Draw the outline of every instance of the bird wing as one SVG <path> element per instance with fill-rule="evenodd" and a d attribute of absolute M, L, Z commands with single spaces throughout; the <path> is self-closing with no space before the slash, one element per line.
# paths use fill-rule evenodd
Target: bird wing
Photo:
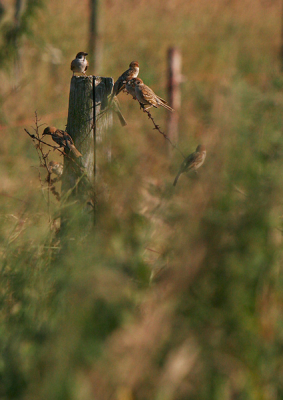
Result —
<path fill-rule="evenodd" d="M 133 78 L 133 70 L 130 68 L 124 72 L 118 79 L 121 79 L 123 83 L 123 81 L 128 81 Z"/>
<path fill-rule="evenodd" d="M 68 144 L 74 145 L 74 143 L 72 137 L 66 132 L 62 131 L 63 136 L 65 141 L 66 141 L 68 147 Z"/>
<path fill-rule="evenodd" d="M 180 170 L 182 170 L 182 172 L 186 171 L 188 169 L 194 168 L 192 167 L 194 166 L 197 156 L 201 153 L 195 152 L 191 154 L 183 161 L 183 163 L 181 165 Z"/>
<path fill-rule="evenodd" d="M 114 85 L 113 91 L 113 95 L 117 95 L 122 91 L 125 86 L 125 84 L 123 82 L 124 80 L 121 75 L 117 80 Z"/>
<path fill-rule="evenodd" d="M 129 80 L 130 74 L 130 69 L 129 69 L 123 73 L 116 81 L 114 85 L 113 92 L 116 96 L 117 95 L 124 89 L 125 85 L 124 81 L 125 81 Z"/>
<path fill-rule="evenodd" d="M 156 95 L 153 90 L 149 87 L 145 85 L 141 88 L 142 93 L 142 97 L 150 104 L 154 106 L 156 106 Z"/>
<path fill-rule="evenodd" d="M 195 152 L 191 154 L 183 161 L 177 174 L 173 183 L 173 186 L 176 186 L 179 176 L 184 172 L 193 168 L 194 168 L 204 161 L 204 159 L 205 155 L 201 152 L 199 152 L 195 151 Z"/>
<path fill-rule="evenodd" d="M 194 162 L 195 156 L 195 152 L 185 158 L 185 159 L 180 166 L 179 170 L 174 181 L 173 186 L 176 186 L 178 179 L 181 174 L 187 170 L 192 168 Z"/>
<path fill-rule="evenodd" d="M 132 79 L 133 75 L 133 72 L 131 68 L 130 68 L 124 72 L 116 81 L 114 85 L 113 92 L 116 96 L 117 95 L 125 88 L 125 84 L 124 82 L 129 80 Z"/>
<path fill-rule="evenodd" d="M 158 100 L 162 103 L 167 105 L 169 103 L 167 101 L 158 96 L 156 96 Z"/>
<path fill-rule="evenodd" d="M 76 149 L 76 148 L 73 141 L 72 137 L 66 132 L 62 130 L 57 130 L 62 138 L 62 144 L 74 153 L 76 157 L 79 157 L 83 155 Z"/>
<path fill-rule="evenodd" d="M 200 152 L 195 152 L 191 154 L 190 158 L 187 162 L 187 168 L 185 169 L 190 169 L 195 167 L 196 166 L 201 162 L 203 158 L 203 154 Z"/>
<path fill-rule="evenodd" d="M 74 59 L 71 63 L 70 68 L 72 70 L 76 69 L 76 63 Z"/>

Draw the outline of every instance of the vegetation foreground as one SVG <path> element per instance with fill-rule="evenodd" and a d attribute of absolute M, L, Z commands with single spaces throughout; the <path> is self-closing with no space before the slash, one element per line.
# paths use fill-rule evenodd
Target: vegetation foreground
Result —
<path fill-rule="evenodd" d="M 112 144 L 112 163 L 102 158 L 103 184 L 98 188 L 99 202 L 95 229 L 86 229 L 88 219 L 78 207 L 73 209 L 67 233 L 58 234 L 58 219 L 63 206 L 45 187 L 43 170 L 39 167 L 36 151 L 23 129 L 34 125 L 33 116 L 36 109 L 43 129 L 48 125 L 65 129 L 70 79 L 70 62 L 78 51 L 87 50 L 82 42 L 87 27 L 75 23 L 88 17 L 87 3 L 74 1 L 26 2 L 31 7 L 22 21 L 19 42 L 9 41 L 9 23 L 13 5 L 10 1 L 1 23 L 0 72 L 2 85 L 0 91 L 1 177 L 0 204 L 1 208 L 0 353 L 0 399 L 159 400 L 250 399 L 283 400 L 282 348 L 283 342 L 282 216 L 283 212 L 283 79 L 280 60 L 281 5 L 279 1 L 207 1 L 110 1 L 104 1 L 104 65 L 100 75 L 118 77 L 131 60 L 138 60 L 144 81 L 163 98 L 166 79 L 166 51 L 169 45 L 178 44 L 183 56 L 182 108 L 180 118 L 179 146 L 186 155 L 192 153 L 200 143 L 205 143 L 207 151 L 206 159 L 197 176 L 191 173 L 181 175 L 175 188 L 173 182 L 182 160 L 176 151 L 169 157 L 167 143 L 133 101 L 121 92 L 119 99 L 128 125 L 122 129 L 116 119 L 110 132 Z M 21 80 L 15 83 L 15 49 L 21 46 Z M 166 129 L 166 110 L 151 110 L 157 123 Z M 53 161 L 61 161 L 60 156 L 52 152 Z M 50 29 L 50 17 L 57 29 Z M 55 190 L 60 192 L 60 181 Z"/>

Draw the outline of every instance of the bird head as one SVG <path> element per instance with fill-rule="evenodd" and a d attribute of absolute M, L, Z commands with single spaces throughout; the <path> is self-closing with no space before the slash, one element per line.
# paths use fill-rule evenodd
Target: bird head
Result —
<path fill-rule="evenodd" d="M 139 68 L 139 63 L 136 61 L 132 61 L 129 66 L 131 68 Z"/>
<path fill-rule="evenodd" d="M 78 54 L 77 52 L 76 58 L 79 59 L 85 59 L 85 55 L 86 56 L 89 54 L 84 52 L 79 52 Z"/>
<path fill-rule="evenodd" d="M 56 128 L 54 127 L 46 127 L 43 132 L 43 136 L 46 135 L 52 135 L 54 132 L 55 134 Z"/>
<path fill-rule="evenodd" d="M 206 147 L 203 145 L 198 145 L 196 151 L 198 152 L 202 152 L 206 151 Z"/>
<path fill-rule="evenodd" d="M 135 78 L 131 80 L 134 81 L 134 83 L 133 81 L 134 85 L 138 86 L 143 84 L 143 83 L 142 79 L 138 78 Z"/>
<path fill-rule="evenodd" d="M 124 84 L 131 86 L 132 87 L 136 86 L 135 85 L 136 78 L 133 78 L 128 81 L 124 81 L 123 83 L 126 83 Z"/>

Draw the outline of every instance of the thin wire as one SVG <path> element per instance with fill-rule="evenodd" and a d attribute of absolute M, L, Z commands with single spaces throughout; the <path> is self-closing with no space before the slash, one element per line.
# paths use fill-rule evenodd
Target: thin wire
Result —
<path fill-rule="evenodd" d="M 185 160 L 185 157 L 181 150 L 179 149 L 177 145 L 173 143 L 167 135 L 163 132 L 161 130 L 159 126 L 159 125 L 156 124 L 150 112 L 149 111 L 142 107 L 144 112 L 147 113 L 149 119 L 153 122 L 154 128 L 154 130 L 158 130 L 168 142 L 169 142 L 172 147 L 173 148 L 177 150 L 183 157 Z"/>

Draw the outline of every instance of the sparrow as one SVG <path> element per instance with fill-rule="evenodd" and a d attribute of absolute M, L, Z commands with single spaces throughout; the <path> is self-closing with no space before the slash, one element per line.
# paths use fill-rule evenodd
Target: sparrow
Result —
<path fill-rule="evenodd" d="M 135 85 L 135 80 L 138 78 L 132 78 L 132 79 L 126 82 L 125 89 L 126 92 L 132 95 L 133 99 L 136 100 Z"/>
<path fill-rule="evenodd" d="M 147 109 L 153 106 L 153 107 L 158 108 L 156 107 L 161 106 L 172 112 L 174 111 L 168 104 L 165 100 L 156 95 L 150 87 L 146 86 L 140 78 L 136 78 L 134 82 L 135 87 L 135 91 L 136 97 L 140 104 L 142 108 Z M 146 108 L 143 106 L 147 106 Z"/>
<path fill-rule="evenodd" d="M 173 183 L 173 186 L 176 186 L 179 177 L 182 173 L 192 169 L 196 172 L 196 170 L 200 167 L 201 167 L 205 160 L 206 156 L 206 149 L 204 145 L 198 145 L 195 152 L 194 152 L 187 157 L 185 159 L 181 165 L 177 175 Z"/>
<path fill-rule="evenodd" d="M 68 133 L 62 130 L 58 129 L 54 127 L 46 127 L 43 132 L 43 136 L 48 135 L 52 137 L 53 141 L 57 143 L 60 147 L 64 147 L 64 149 L 68 149 L 72 151 L 76 157 L 79 157 L 83 155 L 77 150 L 71 137 Z"/>
<path fill-rule="evenodd" d="M 48 165 L 48 169 L 50 173 L 53 173 L 59 177 L 61 177 L 63 173 L 63 164 L 55 161 L 51 160 Z"/>
<path fill-rule="evenodd" d="M 116 81 L 114 85 L 111 99 L 112 101 L 113 97 L 118 95 L 125 87 L 125 83 L 132 79 L 137 77 L 139 73 L 139 63 L 136 61 L 132 61 L 129 66 L 129 69 L 124 72 Z"/>
<path fill-rule="evenodd" d="M 71 63 L 71 69 L 73 72 L 73 77 L 76 71 L 78 73 L 82 73 L 85 75 L 87 69 L 89 64 L 88 63 L 87 59 L 86 61 L 86 56 L 89 54 L 84 52 L 79 52 L 76 56 L 76 57 Z"/>

